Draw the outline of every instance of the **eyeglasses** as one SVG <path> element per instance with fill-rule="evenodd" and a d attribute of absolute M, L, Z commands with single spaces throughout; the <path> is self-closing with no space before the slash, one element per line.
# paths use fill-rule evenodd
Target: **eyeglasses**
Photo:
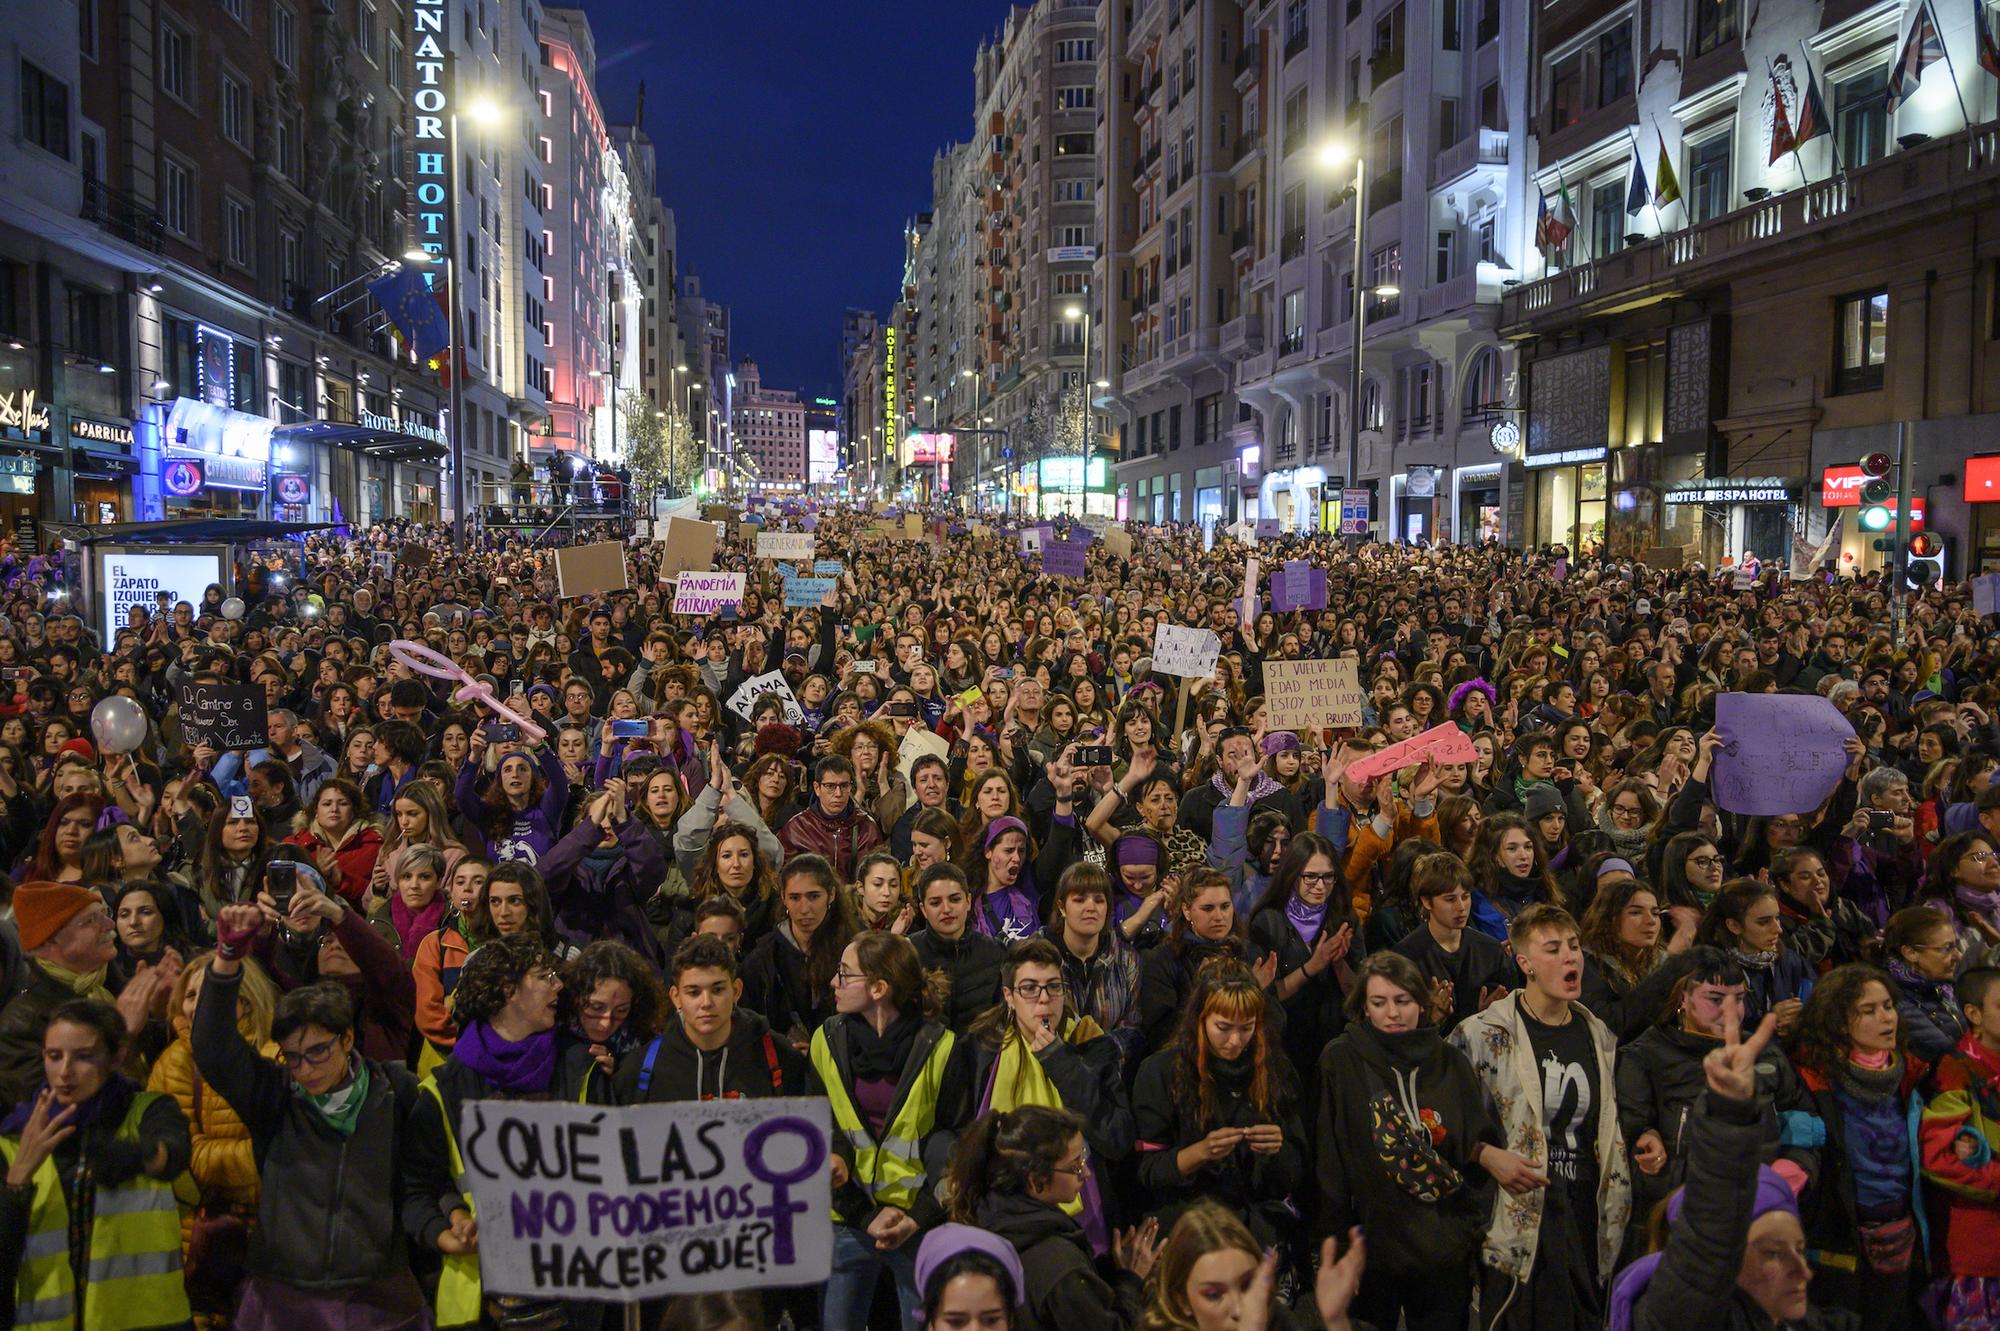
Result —
<path fill-rule="evenodd" d="M 850 791 L 853 787 L 851 782 L 843 781 L 824 781 L 817 783 L 820 790 L 830 793 L 841 793 Z"/>
<path fill-rule="evenodd" d="M 1982 849 L 1969 852 L 1962 857 L 1963 860 L 1968 860 L 1978 863 L 1989 863 L 2000 859 L 2000 855 L 1989 849 Z"/>
<path fill-rule="evenodd" d="M 1938 951 L 1953 955 L 1961 954 L 1965 951 L 1966 945 L 1963 940 L 1955 939 L 1948 942 L 1911 945 L 1913 950 L 1924 951 Z"/>
<path fill-rule="evenodd" d="M 1687 863 L 1705 869 L 1721 867 L 1725 862 L 1720 855 L 1698 855 L 1690 857 Z"/>
<path fill-rule="evenodd" d="M 1637 819 L 1643 817 L 1643 806 L 1635 803 L 1614 803 L 1611 810 L 1615 816 Z"/>
<path fill-rule="evenodd" d="M 1299 876 L 1299 882 L 1303 884 L 1324 886 L 1333 884 L 1336 880 L 1337 875 L 1332 872 L 1321 872 L 1303 871 Z"/>
<path fill-rule="evenodd" d="M 844 986 L 867 980 L 866 974 L 856 972 L 850 972 L 840 968 L 833 974 L 832 979 L 835 984 Z"/>
<path fill-rule="evenodd" d="M 1087 1177 L 1090 1172 L 1090 1158 L 1087 1147 L 1081 1150 L 1075 1162 L 1069 1165 L 1055 1165 L 1052 1172 L 1070 1175 L 1080 1179 Z"/>
<path fill-rule="evenodd" d="M 1055 999 L 1061 999 L 1065 992 L 1065 984 L 1061 981 L 1052 981 L 1045 983 L 1022 981 L 1012 986 L 1012 992 L 1018 996 L 1029 1001 L 1036 1001 L 1044 997 Z"/>
<path fill-rule="evenodd" d="M 303 1067 L 317 1067 L 325 1063 L 339 1045 L 339 1039 L 331 1039 L 302 1049 L 296 1052 L 280 1048 L 279 1059 L 288 1069 L 297 1070 Z"/>

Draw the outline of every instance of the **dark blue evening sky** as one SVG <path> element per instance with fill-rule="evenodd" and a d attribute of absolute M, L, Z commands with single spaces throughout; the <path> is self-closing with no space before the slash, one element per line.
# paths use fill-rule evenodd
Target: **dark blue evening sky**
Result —
<path fill-rule="evenodd" d="M 587 0 L 599 58 L 598 93 L 612 122 L 630 121 L 640 79 L 646 83 L 644 127 L 659 147 L 662 195 L 677 217 L 682 271 L 700 274 L 705 296 L 732 308 L 732 355 L 757 358 L 768 384 L 837 397 L 841 315 L 850 304 L 886 313 L 898 290 L 904 221 L 929 205 L 929 163 L 939 147 L 973 133 L 972 59 L 980 37 L 997 31 L 1009 8 L 1005 0 L 718 0 L 668 5 L 658 0 Z"/>

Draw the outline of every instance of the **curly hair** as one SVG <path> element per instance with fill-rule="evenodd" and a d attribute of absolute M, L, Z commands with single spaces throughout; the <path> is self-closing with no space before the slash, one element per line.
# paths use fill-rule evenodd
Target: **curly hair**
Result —
<path fill-rule="evenodd" d="M 1850 1048 L 1849 1025 L 1855 1008 L 1869 983 L 1880 984 L 1893 1001 L 1898 991 L 1887 972 L 1873 965 L 1855 963 L 1835 968 L 1818 982 L 1803 1008 L 1795 1038 L 1793 1061 L 1798 1066 L 1828 1077 L 1847 1057 Z M 1896 1055 L 1905 1056 L 1907 1035 L 1905 1025 L 1899 1019 L 1896 1029 Z"/>
<path fill-rule="evenodd" d="M 1013 1110 L 988 1113 L 980 1118 L 959 1138 L 951 1154 L 948 1176 L 950 1214 L 957 1223 L 976 1224 L 980 1205 L 988 1194 L 1024 1194 L 1049 1182 L 1072 1140 L 1084 1134 L 1085 1119 L 1070 1110 L 1027 1104 Z"/>
<path fill-rule="evenodd" d="M 601 982 L 621 981 L 631 990 L 631 1005 L 623 1031 L 636 1040 L 648 1040 L 660 1032 L 667 998 L 657 970 L 627 944 L 611 939 L 600 939 L 589 944 L 563 968 L 563 1009 L 566 1021 L 574 1021 L 581 1007 Z"/>
<path fill-rule="evenodd" d="M 462 1031 L 475 1022 L 486 1022 L 503 1009 L 524 978 L 537 968 L 557 969 L 557 957 L 537 935 L 526 933 L 493 939 L 480 945 L 467 957 L 451 999 L 453 1020 Z"/>

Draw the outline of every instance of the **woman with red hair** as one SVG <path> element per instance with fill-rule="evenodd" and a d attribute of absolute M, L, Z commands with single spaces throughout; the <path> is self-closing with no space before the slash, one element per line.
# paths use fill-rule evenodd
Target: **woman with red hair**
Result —
<path fill-rule="evenodd" d="M 58 801 L 43 827 L 37 846 L 22 875 L 23 879 L 33 881 L 82 882 L 83 845 L 97 827 L 105 806 L 105 800 L 97 794 L 83 793 L 69 796 Z"/>

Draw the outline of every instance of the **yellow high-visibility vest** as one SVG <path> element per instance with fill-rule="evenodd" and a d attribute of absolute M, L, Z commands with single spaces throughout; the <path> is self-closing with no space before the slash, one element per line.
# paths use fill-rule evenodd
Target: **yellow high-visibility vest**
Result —
<path fill-rule="evenodd" d="M 115 1187 L 99 1187 L 95 1193 L 82 1298 L 81 1331 L 131 1331 L 135 1328 L 169 1326 L 192 1317 L 184 1287 L 179 1206 L 171 1183 L 141 1173 Z M 43 1162 L 34 1174 L 30 1220 L 14 1291 L 16 1331 L 76 1331 L 78 1294 L 69 1251 L 70 1212 L 53 1157 Z M 141 1118 L 157 1093 L 137 1092 L 115 1134 L 121 1140 L 137 1142 Z M 19 1137 L 0 1137 L 0 1154 L 10 1166 L 20 1149 Z"/>
<path fill-rule="evenodd" d="M 856 1153 L 852 1177 L 878 1205 L 908 1210 L 926 1181 L 926 1168 L 920 1152 L 923 1139 L 933 1130 L 943 1076 L 956 1040 L 950 1030 L 941 1030 L 916 1079 L 878 1140 L 855 1107 L 842 1073 L 832 1053 L 823 1026 L 811 1037 L 811 1060 L 826 1089 L 835 1126 L 852 1141 Z M 845 1224 L 845 1219 L 835 1207 L 832 1218 Z"/>

